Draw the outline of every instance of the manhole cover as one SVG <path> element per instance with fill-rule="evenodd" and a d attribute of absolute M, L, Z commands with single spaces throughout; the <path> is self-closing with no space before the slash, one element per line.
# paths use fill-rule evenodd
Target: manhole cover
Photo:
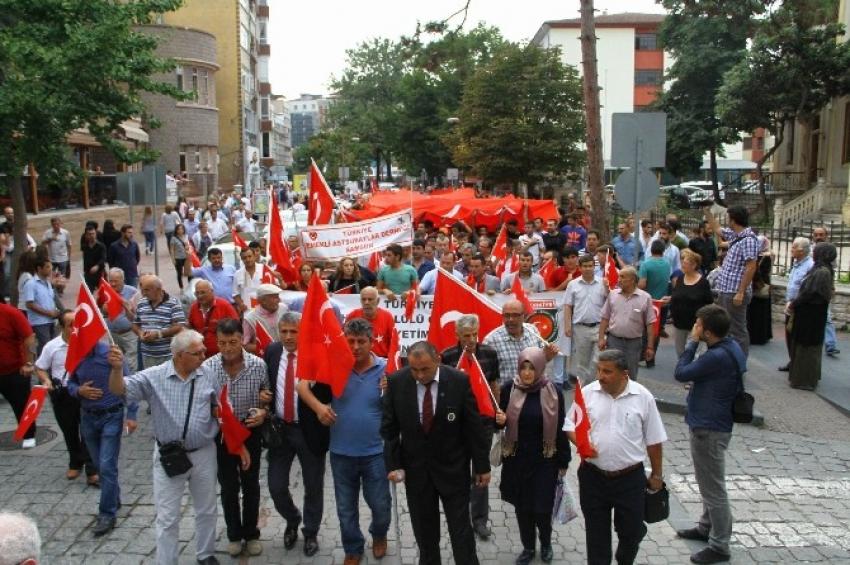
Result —
<path fill-rule="evenodd" d="M 9 451 L 21 449 L 21 442 L 13 440 L 14 431 L 9 431 L 7 432 L 0 432 L 0 451 Z M 50 441 L 51 441 L 57 437 L 57 433 L 47 426 L 40 425 L 37 427 L 36 438 L 37 445 L 41 445 Z"/>

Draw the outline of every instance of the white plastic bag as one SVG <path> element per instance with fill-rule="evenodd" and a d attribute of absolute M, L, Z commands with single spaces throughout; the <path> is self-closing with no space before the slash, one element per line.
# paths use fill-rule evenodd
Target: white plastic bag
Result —
<path fill-rule="evenodd" d="M 499 467 L 502 463 L 502 442 L 503 432 L 499 431 L 494 437 L 494 443 L 492 444 L 489 456 L 491 467 Z"/>
<path fill-rule="evenodd" d="M 562 524 L 566 524 L 578 516 L 578 506 L 577 501 L 567 481 L 566 475 L 560 478 L 556 488 L 552 519 L 553 525 Z"/>

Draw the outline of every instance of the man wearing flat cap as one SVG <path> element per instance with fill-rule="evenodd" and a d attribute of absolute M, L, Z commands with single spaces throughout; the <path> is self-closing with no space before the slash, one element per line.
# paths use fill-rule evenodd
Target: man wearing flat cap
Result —
<path fill-rule="evenodd" d="M 257 326 L 260 325 L 271 338 L 272 342 L 280 341 L 278 329 L 280 318 L 288 309 L 286 305 L 281 303 L 280 297 L 281 289 L 273 284 L 265 283 L 257 286 L 257 296 L 258 304 L 244 315 L 243 322 L 243 341 L 246 351 L 256 354 L 257 350 Z"/>

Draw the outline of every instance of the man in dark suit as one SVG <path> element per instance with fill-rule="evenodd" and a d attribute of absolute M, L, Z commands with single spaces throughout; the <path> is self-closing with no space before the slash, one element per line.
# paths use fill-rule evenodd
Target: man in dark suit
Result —
<path fill-rule="evenodd" d="M 317 535 L 323 512 L 323 493 L 326 455 L 329 444 L 329 428 L 319 423 L 315 413 L 297 396 L 295 372 L 297 361 L 297 344 L 301 313 L 287 311 L 280 319 L 278 326 L 281 341 L 270 344 L 263 355 L 267 365 L 271 395 L 270 399 L 272 414 L 268 446 L 268 486 L 275 507 L 287 523 L 284 535 L 284 547 L 289 550 L 294 546 L 298 536 L 298 528 L 302 520 L 302 514 L 294 503 L 289 488 L 289 477 L 293 460 L 296 455 L 301 466 L 305 490 L 303 505 L 303 516 L 304 554 L 312 557 L 318 550 Z M 317 383 L 312 390 L 315 396 L 325 402 L 331 402 L 330 387 Z"/>
<path fill-rule="evenodd" d="M 423 341 L 413 344 L 408 351 L 409 366 L 389 376 L 383 402 L 381 433 L 385 443 L 384 453 L 389 479 L 395 482 L 405 481 L 408 501 L 414 533 L 420 553 L 419 565 L 440 564 L 440 501 L 445 511 L 455 562 L 470 565 L 478 565 L 469 513 L 470 458 L 473 463 L 478 486 L 488 486 L 490 478 L 488 433 L 483 424 L 466 375 L 446 365 L 441 365 L 439 355 L 431 344 Z"/>
<path fill-rule="evenodd" d="M 500 378 L 497 351 L 491 347 L 478 342 L 480 322 L 476 314 L 467 314 L 460 317 L 456 322 L 455 328 L 458 344 L 445 350 L 441 355 L 442 362 L 446 365 L 456 368 L 463 352 L 467 351 L 475 356 L 482 370 L 484 376 L 491 388 L 497 401 L 500 390 Z M 492 534 L 488 526 L 489 512 L 488 486 L 477 486 L 473 482 L 470 494 L 470 511 L 473 529 L 480 539 L 485 540 Z M 492 443 L 492 434 L 494 427 L 493 418 L 483 417 L 483 422 L 488 433 L 490 443 Z"/>

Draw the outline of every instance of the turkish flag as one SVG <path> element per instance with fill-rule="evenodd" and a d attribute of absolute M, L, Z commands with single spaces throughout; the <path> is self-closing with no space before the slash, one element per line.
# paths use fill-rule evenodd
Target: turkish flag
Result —
<path fill-rule="evenodd" d="M 418 302 L 417 295 L 418 282 L 414 282 L 412 288 L 405 293 L 405 305 L 404 318 L 408 321 L 412 320 L 414 312 Z"/>
<path fill-rule="evenodd" d="M 121 315 L 123 308 L 123 299 L 108 283 L 105 279 L 101 279 L 98 288 L 98 304 L 106 306 L 109 320 L 113 320 Z"/>
<path fill-rule="evenodd" d="M 659 336 L 661 329 L 661 310 L 663 306 L 663 302 L 660 300 L 652 300 L 652 307 L 655 312 L 656 318 L 653 327 L 656 338 Z"/>
<path fill-rule="evenodd" d="M 228 452 L 232 455 L 238 455 L 245 441 L 250 437 L 251 433 L 237 418 L 234 413 L 228 397 L 228 387 L 225 382 L 220 394 L 220 411 L 219 415 L 220 421 L 220 428 L 225 446 Z"/>
<path fill-rule="evenodd" d="M 37 385 L 32 387 L 26 406 L 22 414 L 17 428 L 13 437 L 15 441 L 21 441 L 24 437 L 30 428 L 35 422 L 44 404 L 48 391 L 45 386 Z"/>
<path fill-rule="evenodd" d="M 381 251 L 376 251 L 369 255 L 368 266 L 369 270 L 376 274 L 381 265 L 383 260 Z"/>
<path fill-rule="evenodd" d="M 533 310 L 532 306 L 522 285 L 519 273 L 518 272 L 513 275 L 513 281 L 511 286 L 511 290 L 516 300 L 522 303 L 526 315 L 532 314 Z"/>
<path fill-rule="evenodd" d="M 330 386 L 335 397 L 339 397 L 342 393 L 354 364 L 354 357 L 317 272 L 314 272 L 310 280 L 304 305 L 298 339 L 299 362 L 296 369 L 296 376 L 300 379 L 324 383 Z"/>
<path fill-rule="evenodd" d="M 308 225 L 316 225 L 329 224 L 333 216 L 333 212 L 335 205 L 335 200 L 332 193 L 316 163 L 311 158 L 310 175 L 309 202 L 308 217 Z"/>
<path fill-rule="evenodd" d="M 237 231 L 232 227 L 231 232 L 234 245 L 240 249 L 244 249 L 248 247 L 248 244 L 239 236 Z"/>
<path fill-rule="evenodd" d="M 605 277 L 609 284 L 610 289 L 616 288 L 619 282 L 619 274 L 616 262 L 612 256 L 611 256 L 609 251 L 606 257 Z"/>
<path fill-rule="evenodd" d="M 277 280 L 272 270 L 266 265 L 265 264 L 261 265 L 261 269 L 262 267 L 261 276 L 261 284 L 277 284 Z"/>
<path fill-rule="evenodd" d="M 454 324 L 459 317 L 464 314 L 476 314 L 479 318 L 479 335 L 482 339 L 492 331 L 502 325 L 502 315 L 498 308 L 480 294 L 439 267 L 436 280 L 433 305 L 431 315 L 428 336 L 428 341 L 434 345 L 438 351 L 442 351 L 451 346 L 456 344 L 456 336 L 454 330 Z"/>
<path fill-rule="evenodd" d="M 200 259 L 197 254 L 194 244 L 190 243 L 187 251 L 191 262 L 191 266 L 194 268 L 200 268 L 202 263 Z"/>
<path fill-rule="evenodd" d="M 296 283 L 299 277 L 298 272 L 293 263 L 290 250 L 287 244 L 284 240 L 284 230 L 283 223 L 281 219 L 276 198 L 270 197 L 270 206 L 268 230 L 268 252 L 278 271 L 282 276 L 286 283 Z"/>
<path fill-rule="evenodd" d="M 399 370 L 402 368 L 399 339 L 397 329 L 393 326 L 387 359 L 387 364 L 385 370 L 385 374 L 390 374 Z"/>
<path fill-rule="evenodd" d="M 353 294 L 355 284 L 353 284 L 345 287 L 341 288 L 334 292 L 334 294 Z"/>
<path fill-rule="evenodd" d="M 257 345 L 256 356 L 263 357 L 266 348 L 272 343 L 273 339 L 263 325 L 263 324 L 257 321 L 255 326 L 255 330 Z"/>
<path fill-rule="evenodd" d="M 107 334 L 108 329 L 87 286 L 81 282 L 77 300 L 71 334 L 69 340 L 65 364 L 66 372 L 72 374 L 79 363 L 92 349 L 101 338 Z"/>
<path fill-rule="evenodd" d="M 495 418 L 495 413 L 494 402 L 489 385 L 484 377 L 483 372 L 475 355 L 464 351 L 458 362 L 457 369 L 465 372 L 468 376 L 472 392 L 474 394 L 480 415 Z"/>
<path fill-rule="evenodd" d="M 506 224 L 503 223 L 492 249 L 491 257 L 500 262 L 506 261 L 508 253 L 507 250 L 507 240 L 508 242 Z"/>
<path fill-rule="evenodd" d="M 576 445 L 578 453 L 582 459 L 589 458 L 592 452 L 590 438 L 590 431 L 591 427 L 589 418 L 583 396 L 582 385 L 579 380 L 576 384 L 573 404 L 567 417 L 572 418 L 575 425 Z"/>
<path fill-rule="evenodd" d="M 553 259 L 549 259 L 539 268 L 538 274 L 542 277 L 547 288 L 550 288 L 556 285 L 551 284 L 551 278 L 554 274 L 555 270 L 557 267 L 556 261 Z"/>

